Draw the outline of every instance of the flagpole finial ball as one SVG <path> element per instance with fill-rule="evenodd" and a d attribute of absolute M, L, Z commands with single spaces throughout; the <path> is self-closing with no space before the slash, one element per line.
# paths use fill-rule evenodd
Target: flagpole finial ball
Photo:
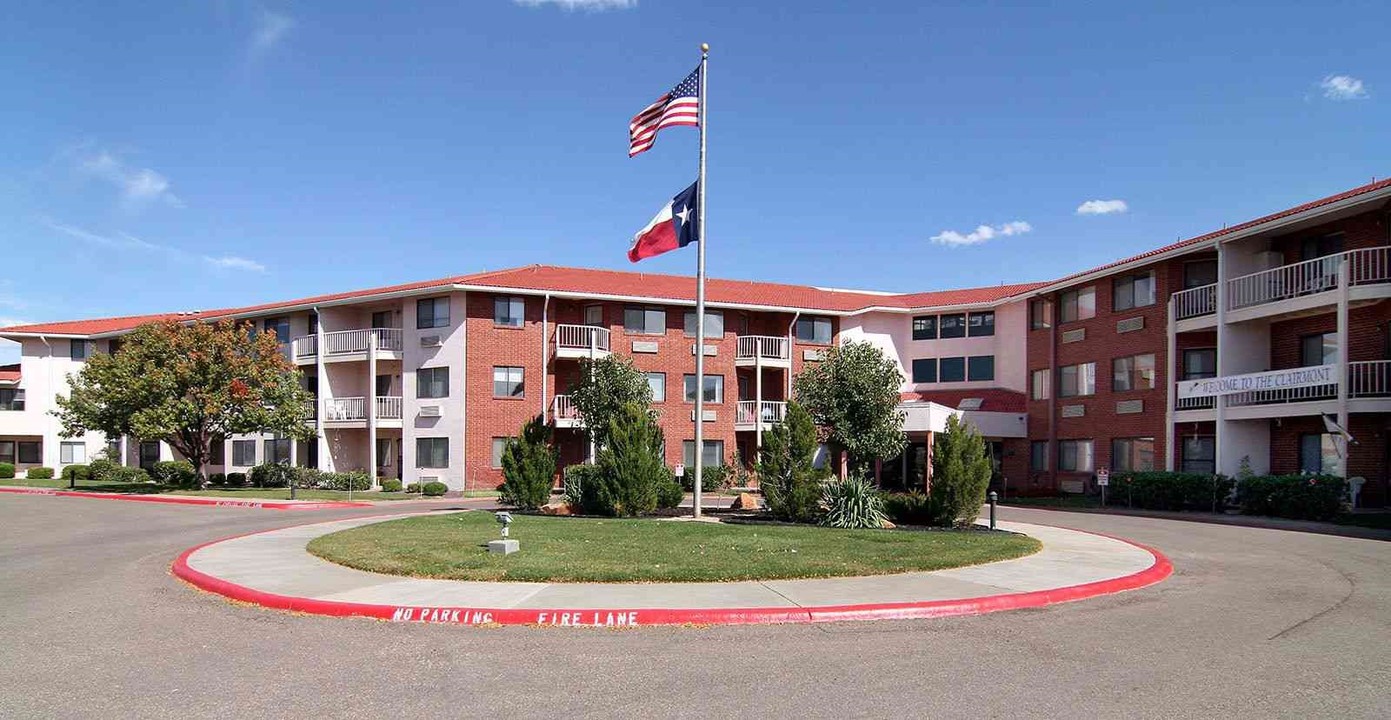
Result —
<path fill-rule="evenodd" d="M 704 52 L 708 53 L 710 47 L 708 43 L 703 43 L 702 42 L 701 47 L 702 52 Z"/>

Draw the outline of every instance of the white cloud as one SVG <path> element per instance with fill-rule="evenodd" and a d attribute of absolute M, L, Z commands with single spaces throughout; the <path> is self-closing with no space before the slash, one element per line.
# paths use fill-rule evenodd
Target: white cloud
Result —
<path fill-rule="evenodd" d="M 1128 211 L 1128 204 L 1123 200 L 1118 199 L 1110 200 L 1101 200 L 1097 199 L 1084 202 L 1076 209 L 1076 214 L 1081 215 L 1101 215 L 1123 213 Z"/>
<path fill-rule="evenodd" d="M 1346 75 L 1329 75 L 1321 81 L 1320 86 L 1323 91 L 1324 97 L 1336 101 L 1363 99 L 1369 96 L 1362 80 Z"/>
<path fill-rule="evenodd" d="M 964 234 L 951 230 L 946 230 L 930 238 L 931 242 L 951 246 L 977 245 L 998 237 L 1005 237 L 1024 234 L 1032 231 L 1032 227 L 1029 223 L 1022 221 L 1013 221 L 996 226 L 981 225 L 971 232 Z"/>
<path fill-rule="evenodd" d="M 78 163 L 79 170 L 88 175 L 108 182 L 120 191 L 123 203 L 129 207 L 140 207 L 156 201 L 162 201 L 176 207 L 182 207 L 182 203 L 172 191 L 170 181 L 163 175 L 149 168 L 132 167 L 111 153 L 104 150 L 80 159 Z"/>
<path fill-rule="evenodd" d="M 249 48 L 249 52 L 252 57 L 256 57 L 268 51 L 281 42 L 288 33 L 296 27 L 297 21 L 289 15 L 268 10 L 262 9 L 257 13 L 254 22 L 254 28 Z"/>
<path fill-rule="evenodd" d="M 265 266 L 255 261 L 237 256 L 221 256 L 217 257 L 209 256 L 204 256 L 203 260 L 215 267 L 227 269 L 233 269 L 263 273 L 267 270 Z"/>
<path fill-rule="evenodd" d="M 150 242 L 126 233 L 118 233 L 114 235 L 104 235 L 50 220 L 42 220 L 51 229 L 89 244 L 115 250 L 138 251 L 162 254 L 178 260 L 197 260 L 217 269 L 239 270 L 261 273 L 267 271 L 265 266 L 253 260 L 233 255 L 213 256 L 209 255 L 195 256 L 180 248 Z"/>
<path fill-rule="evenodd" d="M 638 5 L 638 0 L 513 0 L 515 4 L 530 7 L 538 7 L 546 5 L 553 5 L 568 11 L 581 10 L 593 12 L 611 10 L 631 9 Z"/>

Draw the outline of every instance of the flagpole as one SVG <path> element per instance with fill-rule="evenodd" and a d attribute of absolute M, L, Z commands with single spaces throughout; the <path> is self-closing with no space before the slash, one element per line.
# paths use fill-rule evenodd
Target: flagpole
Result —
<path fill-rule="evenodd" d="M 697 186 L 697 227 L 698 231 L 696 312 L 697 316 L 696 381 L 694 408 L 695 437 L 693 489 L 693 517 L 699 519 L 702 514 L 703 451 L 703 416 L 705 321 L 705 263 L 706 249 L 705 206 L 707 87 L 707 72 L 709 45 L 702 42 L 699 81 L 698 126 L 699 134 L 699 162 Z"/>

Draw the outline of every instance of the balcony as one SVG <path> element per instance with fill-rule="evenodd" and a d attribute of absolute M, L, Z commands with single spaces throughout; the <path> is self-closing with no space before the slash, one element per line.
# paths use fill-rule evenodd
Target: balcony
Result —
<path fill-rule="evenodd" d="M 1286 417 L 1338 412 L 1339 382 L 1327 383 L 1244 391 L 1225 394 L 1226 418 L 1235 420 Z M 1347 367 L 1348 407 L 1351 412 L 1391 412 L 1391 360 L 1349 362 Z M 1215 419 L 1216 397 L 1212 396 L 1176 398 L 1175 413 L 1190 413 L 1175 417 L 1176 423 Z M 1299 367 L 1251 375 L 1270 375 L 1300 370 Z M 1319 371 L 1318 366 L 1306 370 Z"/>
<path fill-rule="evenodd" d="M 1349 251 L 1283 266 L 1238 277 L 1227 281 L 1227 310 L 1229 320 L 1239 321 L 1292 313 L 1305 312 L 1337 303 L 1345 265 L 1349 296 L 1352 301 L 1365 301 L 1391 297 L 1391 247 L 1384 246 Z"/>
<path fill-rule="evenodd" d="M 610 331 L 606 328 L 586 325 L 556 324 L 554 336 L 555 340 L 556 356 L 562 358 L 606 357 L 610 352 Z"/>
<path fill-rule="evenodd" d="M 553 398 L 551 412 L 555 428 L 578 428 L 583 427 L 583 423 L 577 411 L 568 395 L 558 395 Z"/>
<path fill-rule="evenodd" d="M 738 402 L 736 406 L 735 430 L 754 430 L 761 426 L 765 429 L 775 424 L 782 422 L 785 417 L 787 403 L 780 401 L 755 401 L 749 400 Z"/>
<path fill-rule="evenodd" d="M 324 362 L 366 360 L 370 339 L 375 335 L 379 359 L 399 359 L 403 344 L 401 328 L 373 328 L 323 333 L 324 352 L 323 356 Z M 319 353 L 319 338 L 315 335 L 297 337 L 292 344 L 292 356 L 297 363 L 306 364 L 315 362 Z"/>
<path fill-rule="evenodd" d="M 332 427 L 367 427 L 367 397 L 341 397 L 320 400 L 322 411 L 321 417 L 325 426 Z M 399 396 L 378 396 L 374 398 L 376 415 L 379 425 L 398 427 L 403 416 L 403 399 Z"/>
<path fill-rule="evenodd" d="M 750 335 L 737 337 L 735 361 L 737 367 L 771 366 L 776 367 L 790 367 L 790 349 L 788 337 Z"/>
<path fill-rule="evenodd" d="M 1216 283 L 1175 292 L 1171 297 L 1171 315 L 1178 325 L 1178 331 L 1190 330 L 1214 325 L 1217 306 L 1216 297 Z"/>

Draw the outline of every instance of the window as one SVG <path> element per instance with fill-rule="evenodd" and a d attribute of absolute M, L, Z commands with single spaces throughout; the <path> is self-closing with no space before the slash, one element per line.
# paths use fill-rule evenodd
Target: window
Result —
<path fill-rule="evenodd" d="M 939 362 L 939 377 L 941 382 L 961 382 L 966 379 L 965 364 L 965 357 L 951 357 L 949 358 L 941 358 Z"/>
<path fill-rule="evenodd" d="M 373 312 L 371 318 L 371 327 L 380 329 L 393 327 L 393 314 L 391 310 L 381 311 Z"/>
<path fill-rule="evenodd" d="M 217 465 L 225 463 L 225 440 L 222 438 L 213 438 L 209 443 L 209 464 Z M 107 445 L 108 449 L 113 453 L 111 457 L 117 457 L 119 452 L 119 442 L 108 440 Z"/>
<path fill-rule="evenodd" d="M 90 346 L 88 341 L 82 340 L 70 340 L 70 359 L 76 361 L 85 361 L 89 354 Z"/>
<path fill-rule="evenodd" d="M 503 467 L 503 458 L 506 451 L 507 445 L 511 438 L 503 437 L 492 438 L 491 449 L 491 461 L 490 468 L 499 469 Z"/>
<path fill-rule="evenodd" d="M 119 438 L 112 438 L 108 437 L 106 441 L 105 453 L 107 459 L 123 463 L 124 459 L 121 452 L 121 443 Z M 220 460 L 222 457 L 221 453 L 212 455 L 215 460 Z"/>
<path fill-rule="evenodd" d="M 394 454 L 392 450 L 393 438 L 377 438 L 376 445 L 377 464 L 379 468 L 386 468 L 393 467 L 394 463 Z"/>
<path fill-rule="evenodd" d="M 1060 367 L 1060 380 L 1059 397 L 1087 396 L 1095 394 L 1095 362 Z"/>
<path fill-rule="evenodd" d="M 1061 322 L 1069 322 L 1088 319 L 1095 316 L 1095 291 L 1093 287 L 1088 287 L 1065 292 L 1060 295 L 1061 314 Z"/>
<path fill-rule="evenodd" d="M 1334 255 L 1344 251 L 1344 233 L 1336 233 L 1320 237 L 1313 237 L 1304 239 L 1301 244 L 1301 260 L 1309 260 Z"/>
<path fill-rule="evenodd" d="M 17 444 L 17 459 L 19 463 L 28 464 L 37 464 L 42 462 L 42 443 L 39 441 L 19 441 Z"/>
<path fill-rule="evenodd" d="M 1155 469 L 1154 446 L 1154 437 L 1142 437 L 1140 438 L 1118 438 L 1112 440 L 1111 470 L 1117 472 L 1144 471 L 1151 471 Z"/>
<path fill-rule="evenodd" d="M 1048 441 L 1033 441 L 1030 447 L 1030 470 L 1036 472 L 1046 472 L 1048 469 Z"/>
<path fill-rule="evenodd" d="M 583 320 L 585 325 L 590 326 L 599 327 L 604 325 L 604 306 L 601 304 L 591 304 L 585 306 L 583 310 Z"/>
<path fill-rule="evenodd" d="M 418 369 L 416 373 L 418 398 L 445 398 L 449 396 L 449 368 L 445 367 Z M 494 373 L 496 393 L 497 369 L 495 368 Z M 389 386 L 390 376 L 385 376 Z"/>
<path fill-rule="evenodd" d="M 652 402 L 664 402 L 666 398 L 666 391 L 665 389 L 666 377 L 665 373 L 659 372 L 649 372 L 645 374 L 651 394 Z"/>
<path fill-rule="evenodd" d="M 240 466 L 244 467 L 256 465 L 256 444 L 254 440 L 234 440 L 232 444 L 232 464 L 235 466 Z"/>
<path fill-rule="evenodd" d="M 1339 458 L 1336 436 L 1328 433 L 1306 433 L 1299 436 L 1299 450 L 1300 472 L 1307 474 L 1328 474 L 1337 473 Z"/>
<path fill-rule="evenodd" d="M 159 441 L 143 441 L 139 443 L 138 454 L 139 467 L 147 471 L 151 471 L 156 463 L 161 460 L 161 449 Z"/>
<path fill-rule="evenodd" d="M 496 398 L 524 397 L 524 367 L 493 367 L 493 393 Z"/>
<path fill-rule="evenodd" d="M 122 345 L 122 338 L 113 338 L 108 341 L 108 354 L 115 355 L 120 349 Z"/>
<path fill-rule="evenodd" d="M 0 411 L 23 411 L 25 408 L 25 390 L 21 389 L 0 389 Z"/>
<path fill-rule="evenodd" d="M 448 327 L 450 323 L 450 315 L 449 298 L 430 298 L 418 300 L 416 305 L 417 329 L 426 329 Z"/>
<path fill-rule="evenodd" d="M 1184 437 L 1181 446 L 1181 471 L 1187 473 L 1211 474 L 1215 473 L 1215 437 L 1209 436 Z"/>
<path fill-rule="evenodd" d="M 16 444 L 14 441 L 0 440 L 0 463 L 14 464 L 16 461 L 15 451 L 16 453 Z"/>
<path fill-rule="evenodd" d="M 1113 280 L 1113 299 L 1112 310 L 1124 310 L 1151 305 L 1155 304 L 1154 278 L 1152 273 L 1119 276 Z"/>
<path fill-rule="evenodd" d="M 912 323 L 912 340 L 931 340 L 937 338 L 937 320 L 936 316 L 918 316 L 913 318 Z"/>
<path fill-rule="evenodd" d="M 964 314 L 950 314 L 940 316 L 940 330 L 939 337 L 944 339 L 951 338 L 960 338 L 966 336 L 966 319 Z"/>
<path fill-rule="evenodd" d="M 375 392 L 376 396 L 381 397 L 391 396 L 392 382 L 392 375 L 387 374 L 385 375 L 377 375 L 375 379 Z M 447 394 L 447 374 L 446 376 L 446 396 Z"/>
<path fill-rule="evenodd" d="M 702 466 L 707 467 L 722 466 L 724 462 L 723 453 L 723 441 L 719 440 L 703 440 Z M 695 462 L 694 448 L 696 443 L 692 440 L 685 440 L 683 444 L 683 465 L 693 466 Z"/>
<path fill-rule="evenodd" d="M 1030 329 L 1043 329 L 1051 327 L 1052 306 L 1049 301 L 1042 299 L 1032 300 L 1029 307 L 1030 317 Z"/>
<path fill-rule="evenodd" d="M 830 318 L 821 316 L 806 316 L 797 318 L 795 329 L 795 336 L 798 341 L 803 342 L 821 344 L 830 344 L 832 337 L 832 324 Z"/>
<path fill-rule="evenodd" d="M 1339 357 L 1336 333 L 1323 333 L 1320 334 L 1301 336 L 1301 365 L 1306 367 L 1339 363 Z"/>
<path fill-rule="evenodd" d="M 724 320 L 723 313 L 719 311 L 711 311 L 707 310 L 705 314 L 705 324 L 704 333 L 706 338 L 722 338 L 724 334 Z M 684 314 L 684 333 L 686 337 L 696 337 L 696 313 L 692 311 Z"/>
<path fill-rule="evenodd" d="M 264 440 L 265 463 L 272 463 L 287 464 L 290 462 L 291 448 L 291 441 L 287 438 L 270 438 Z"/>
<path fill-rule="evenodd" d="M 1059 440 L 1058 445 L 1058 470 L 1068 472 L 1091 472 L 1093 468 L 1093 444 L 1091 440 Z"/>
<path fill-rule="evenodd" d="M 80 464 L 86 462 L 86 448 L 85 443 L 79 442 L 60 442 L 60 464 Z"/>
<path fill-rule="evenodd" d="M 660 335 L 665 333 L 666 327 L 665 309 L 659 307 L 629 306 L 624 308 L 624 326 L 625 332 L 636 334 L 647 334 Z"/>
<path fill-rule="evenodd" d="M 1184 282 L 1184 288 L 1188 289 L 1215 284 L 1217 280 L 1218 265 L 1215 259 L 1186 262 L 1184 266 L 1183 278 Z"/>
<path fill-rule="evenodd" d="M 714 404 L 723 404 L 724 377 L 720 375 L 705 375 L 704 380 L 703 402 Z M 684 378 L 684 401 L 693 403 L 695 399 L 695 388 L 696 376 L 688 373 Z"/>
<path fill-rule="evenodd" d="M 912 360 L 912 383 L 933 383 L 937 382 L 937 378 L 938 362 L 936 358 L 925 358 Z"/>
<path fill-rule="evenodd" d="M 290 342 L 290 324 L 288 318 L 268 318 L 263 321 L 263 331 L 267 333 L 274 333 L 278 343 L 284 344 Z"/>
<path fill-rule="evenodd" d="M 1113 359 L 1113 391 L 1125 391 L 1151 389 L 1155 388 L 1155 357 L 1153 353 Z"/>
<path fill-rule="evenodd" d="M 968 358 L 967 363 L 967 379 L 970 381 L 990 381 L 994 380 L 994 372 L 995 360 L 994 356 L 973 356 Z"/>
<path fill-rule="evenodd" d="M 1183 365 L 1181 369 L 1185 380 L 1215 378 L 1216 374 L 1216 364 L 1217 360 L 1215 348 L 1185 349 L 1182 355 Z"/>
<path fill-rule="evenodd" d="M 1034 370 L 1031 375 L 1031 398 L 1037 400 L 1044 400 L 1050 398 L 1051 372 L 1049 369 Z"/>
<path fill-rule="evenodd" d="M 524 299 L 520 297 L 501 297 L 494 297 L 494 320 L 495 326 L 517 328 L 523 327 L 525 307 Z"/>
<path fill-rule="evenodd" d="M 994 336 L 995 332 L 995 313 L 991 311 L 970 313 L 968 317 L 968 337 Z"/>
<path fill-rule="evenodd" d="M 442 437 L 423 437 L 417 438 L 416 459 L 416 467 L 421 468 L 447 468 L 449 464 L 449 455 L 448 438 Z"/>
<path fill-rule="evenodd" d="M 315 311 L 308 314 L 308 330 L 309 334 L 313 335 L 317 334 L 319 327 L 319 316 Z"/>

